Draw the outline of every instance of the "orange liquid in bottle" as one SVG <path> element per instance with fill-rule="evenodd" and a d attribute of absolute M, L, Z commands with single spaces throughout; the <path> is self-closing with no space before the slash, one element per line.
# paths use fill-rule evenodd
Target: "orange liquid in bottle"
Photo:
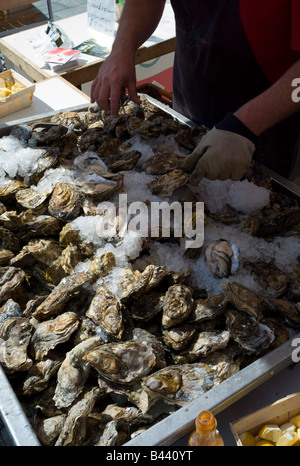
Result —
<path fill-rule="evenodd" d="M 196 430 L 193 431 L 189 438 L 188 443 L 189 446 L 224 446 L 223 440 L 221 436 L 217 430 L 217 423 L 215 418 L 213 414 L 209 411 L 202 411 L 197 417 L 195 423 Z"/>

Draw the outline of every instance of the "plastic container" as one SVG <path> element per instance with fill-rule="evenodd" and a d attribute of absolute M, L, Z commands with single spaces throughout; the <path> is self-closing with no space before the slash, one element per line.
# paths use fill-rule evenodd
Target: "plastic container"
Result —
<path fill-rule="evenodd" d="M 4 79 L 11 78 L 14 82 L 24 86 L 24 88 L 6 97 L 0 98 L 0 116 L 1 118 L 5 116 L 16 112 L 30 106 L 31 105 L 35 89 L 35 85 L 25 78 L 13 70 L 10 69 L 4 72 L 0 73 L 0 78 Z"/>

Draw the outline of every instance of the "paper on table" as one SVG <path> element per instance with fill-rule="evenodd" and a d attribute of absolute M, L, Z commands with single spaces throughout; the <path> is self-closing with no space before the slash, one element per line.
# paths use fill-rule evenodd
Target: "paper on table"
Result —
<path fill-rule="evenodd" d="M 44 54 L 43 54 L 42 58 L 45 62 L 50 63 L 62 65 L 66 64 L 66 63 L 80 55 L 80 51 L 66 48 L 62 48 L 61 47 L 50 50 L 49 50 Z"/>

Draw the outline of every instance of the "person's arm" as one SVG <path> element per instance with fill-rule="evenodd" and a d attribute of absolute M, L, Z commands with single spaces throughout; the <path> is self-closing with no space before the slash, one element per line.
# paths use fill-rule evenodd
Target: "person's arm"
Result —
<path fill-rule="evenodd" d="M 207 133 L 193 152 L 185 159 L 185 169 L 192 172 L 190 176 L 190 183 L 195 186 L 205 177 L 212 180 L 217 179 L 224 180 L 230 178 L 234 180 L 239 180 L 243 177 L 250 166 L 255 149 L 261 133 L 294 114 L 300 111 L 300 103 L 294 102 L 292 96 L 294 89 L 292 85 L 294 79 L 300 77 L 300 60 L 298 60 L 279 80 L 264 92 L 245 104 L 233 114 L 227 115 L 224 120 L 216 124 L 214 128 Z"/>
<path fill-rule="evenodd" d="M 281 78 L 266 91 L 247 103 L 233 114 L 248 127 L 254 134 L 258 136 L 266 130 L 295 113 L 300 112 L 300 104 L 293 101 L 292 96 L 293 89 L 292 83 L 295 78 L 300 78 L 300 60 L 298 60 Z"/>
<path fill-rule="evenodd" d="M 138 48 L 149 38 L 156 28 L 161 18 L 165 4 L 165 0 L 126 0 L 111 53 L 102 65 L 92 85 L 91 94 L 91 103 L 95 102 L 102 108 L 106 110 L 111 110 L 112 114 L 116 115 L 119 109 L 121 93 L 123 89 L 127 88 L 130 98 L 138 104 L 139 100 L 136 89 L 135 60 L 135 55 Z"/>

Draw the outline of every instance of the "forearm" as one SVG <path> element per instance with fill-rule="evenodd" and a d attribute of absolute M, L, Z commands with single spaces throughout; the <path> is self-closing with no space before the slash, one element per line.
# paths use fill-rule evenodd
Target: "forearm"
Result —
<path fill-rule="evenodd" d="M 280 79 L 267 90 L 255 98 L 248 102 L 235 112 L 235 116 L 241 120 L 254 134 L 259 135 L 266 130 L 271 127 L 290 116 L 300 111 L 300 104 L 293 101 L 292 96 L 293 88 L 292 83 L 295 78 L 300 78 L 300 60 L 298 60 Z"/>
<path fill-rule="evenodd" d="M 135 53 L 140 46 L 149 38 L 156 28 L 161 18 L 165 4 L 165 0 L 126 0 L 124 8 L 122 13 L 115 40 L 112 49 L 113 54 L 121 51 L 128 54 Z"/>

